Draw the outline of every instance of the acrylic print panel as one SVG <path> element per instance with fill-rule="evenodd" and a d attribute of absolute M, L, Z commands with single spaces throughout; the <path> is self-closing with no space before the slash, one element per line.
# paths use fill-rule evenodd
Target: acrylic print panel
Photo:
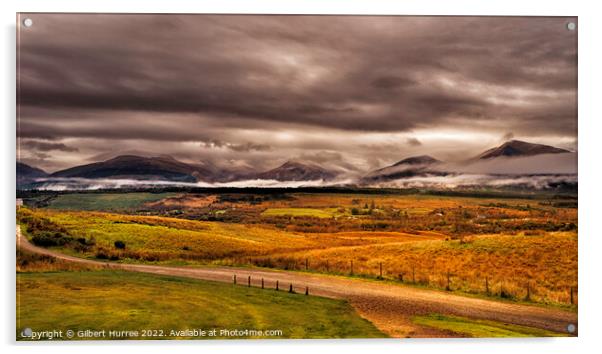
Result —
<path fill-rule="evenodd" d="M 560 17 L 460 17 L 77 14 L 18 14 L 17 235 L 16 340 L 376 338 L 391 337 L 471 337 L 576 336 L 578 331 L 577 234 L 577 18 Z"/>

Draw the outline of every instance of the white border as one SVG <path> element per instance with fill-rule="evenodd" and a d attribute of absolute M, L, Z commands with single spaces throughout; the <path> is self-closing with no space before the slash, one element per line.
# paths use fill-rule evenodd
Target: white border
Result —
<path fill-rule="evenodd" d="M 5 352 L 58 353 L 100 353 L 140 349 L 148 353 L 156 353 L 176 350 L 181 353 L 220 352 L 305 353 L 309 351 L 337 350 L 342 353 L 362 353 L 373 348 L 381 352 L 401 352 L 439 353 L 451 351 L 466 353 L 512 353 L 529 352 L 568 353 L 593 351 L 597 344 L 602 290 L 597 270 L 601 269 L 601 237 L 597 222 L 602 196 L 600 192 L 602 142 L 600 95 L 601 69 L 602 58 L 599 34 L 602 34 L 602 12 L 595 1 L 555 0 L 538 1 L 510 0 L 499 2 L 479 0 L 440 1 L 428 0 L 417 1 L 371 0 L 225 0 L 219 1 L 111 0 L 93 1 L 71 0 L 22 0 L 9 3 L 1 2 L 3 51 L 1 56 L 3 81 L 1 99 L 3 110 L 1 133 L 2 152 L 0 156 L 2 188 L 1 216 L 2 224 L 2 292 L 2 319 L 0 323 L 1 344 Z M 208 341 L 186 342 L 158 342 L 99 343 L 89 344 L 77 343 L 41 345 L 14 343 L 14 279 L 14 195 L 15 175 L 15 15 L 16 11 L 25 12 L 124 12 L 183 13 L 266 13 L 345 14 L 463 15 L 540 15 L 579 16 L 579 185 L 581 192 L 579 198 L 579 259 L 580 283 L 579 338 L 526 340 L 515 339 L 505 340 L 354 340 L 252 341 L 214 342 Z"/>

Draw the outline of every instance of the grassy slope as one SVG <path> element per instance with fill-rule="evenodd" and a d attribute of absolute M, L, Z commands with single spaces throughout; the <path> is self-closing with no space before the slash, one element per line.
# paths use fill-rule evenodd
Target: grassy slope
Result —
<path fill-rule="evenodd" d="M 416 316 L 411 319 L 416 324 L 454 332 L 472 337 L 484 338 L 497 337 L 545 337 L 564 336 L 563 334 L 530 327 L 516 325 L 499 322 L 483 320 L 473 320 L 455 316 L 446 316 L 435 314 L 425 316 Z"/>
<path fill-rule="evenodd" d="M 370 322 L 363 319 L 344 301 L 218 283 L 152 275 L 110 271 L 93 271 L 89 272 L 19 273 L 17 277 L 17 333 L 27 326 L 37 331 L 55 329 L 67 330 L 100 329 L 134 330 L 149 329 L 178 330 L 198 328 L 207 329 L 279 329 L 283 331 L 283 338 L 327 338 L 384 337 Z"/>
<path fill-rule="evenodd" d="M 97 247 L 102 247 L 120 255 L 120 261 L 131 262 L 159 261 L 179 264 L 183 262 L 193 263 L 230 262 L 229 257 L 247 259 L 251 257 L 277 268 L 285 268 L 293 262 L 304 264 L 307 257 L 312 271 L 324 271 L 328 260 L 330 272 L 345 274 L 349 273 L 349 264 L 353 259 L 355 275 L 377 276 L 380 262 L 382 262 L 385 279 L 397 279 L 403 272 L 405 281 L 411 280 L 413 267 L 417 282 L 445 288 L 447 270 L 451 273 L 452 289 L 470 292 L 484 292 L 486 276 L 491 293 L 498 294 L 502 291 L 517 299 L 525 299 L 527 282 L 531 289 L 531 301 L 568 304 L 570 297 L 569 288 L 577 285 L 577 232 L 550 232 L 532 236 L 516 235 L 503 235 L 479 236 L 467 241 L 443 241 L 427 233 L 419 236 L 390 232 L 346 232 L 327 234 L 301 234 L 258 226 L 195 221 L 160 217 L 148 217 L 89 212 L 63 212 L 48 210 L 38 210 L 32 212 L 65 227 L 75 237 L 95 238 Z M 127 247 L 125 251 L 116 250 L 112 244 L 117 240 L 125 241 Z M 91 258 L 95 257 L 95 249 L 76 255 Z M 23 208 L 20 213 L 30 212 Z"/>
<path fill-rule="evenodd" d="M 385 277 L 394 278 L 403 273 L 405 281 L 411 281 L 413 268 L 416 282 L 424 282 L 441 287 L 446 287 L 446 273 L 450 271 L 452 288 L 471 292 L 475 291 L 484 292 L 486 276 L 491 293 L 499 294 L 502 289 L 510 296 L 520 299 L 525 298 L 527 282 L 531 288 L 531 299 L 538 302 L 569 303 L 569 287 L 577 285 L 577 236 L 575 232 L 551 232 L 535 236 L 513 235 L 493 235 L 476 237 L 468 242 L 435 240 L 401 243 L 393 243 L 351 247 L 342 247 L 304 251 L 286 255 L 301 262 L 305 259 L 330 259 L 330 269 L 348 270 L 349 261 L 353 260 L 355 273 L 378 274 L 379 262 L 383 262 Z"/>
<path fill-rule="evenodd" d="M 28 214 L 48 219 L 66 228 L 72 236 L 89 238 L 95 237 L 97 247 L 114 249 L 114 242 L 120 240 L 126 243 L 126 251 L 155 255 L 154 260 L 170 260 L 209 261 L 226 257 L 248 256 L 316 248 L 368 244 L 383 242 L 394 242 L 415 241 L 416 236 L 399 233 L 378 233 L 378 237 L 370 237 L 371 233 L 311 234 L 299 234 L 262 226 L 231 224 L 148 216 L 137 216 L 92 212 L 75 212 L 40 209 L 33 211 L 22 207 L 18 215 Z M 87 253 L 78 256 L 94 257 L 94 250 Z M 423 239 L 431 239 L 434 235 L 426 235 Z M 140 260 L 152 260 L 143 256 Z"/>

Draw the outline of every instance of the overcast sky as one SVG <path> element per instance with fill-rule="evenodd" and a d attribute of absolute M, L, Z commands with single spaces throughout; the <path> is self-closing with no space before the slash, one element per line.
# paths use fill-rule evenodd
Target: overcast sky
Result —
<path fill-rule="evenodd" d="M 566 29 L 569 18 L 279 16 L 30 14 L 34 26 L 18 30 L 19 159 L 50 171 L 104 159 L 124 153 L 167 154 L 188 162 L 268 169 L 294 158 L 350 169 L 367 170 L 383 166 L 413 155 L 429 154 L 444 161 L 466 159 L 511 138 L 576 150 L 577 138 L 577 33 Z"/>

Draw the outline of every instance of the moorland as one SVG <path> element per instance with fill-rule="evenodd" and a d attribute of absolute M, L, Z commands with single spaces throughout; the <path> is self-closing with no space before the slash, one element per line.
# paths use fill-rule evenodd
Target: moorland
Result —
<path fill-rule="evenodd" d="M 18 210 L 17 218 L 25 234 L 34 244 L 85 258 L 112 262 L 199 266 L 228 266 L 261 267 L 293 271 L 323 273 L 351 277 L 360 277 L 414 286 L 426 287 L 495 298 L 577 308 L 577 211 L 576 196 L 547 193 L 441 193 L 350 190 L 240 190 L 214 191 L 176 191 L 172 190 L 135 192 L 109 191 L 86 193 L 26 192 L 23 196 L 26 206 Z"/>

